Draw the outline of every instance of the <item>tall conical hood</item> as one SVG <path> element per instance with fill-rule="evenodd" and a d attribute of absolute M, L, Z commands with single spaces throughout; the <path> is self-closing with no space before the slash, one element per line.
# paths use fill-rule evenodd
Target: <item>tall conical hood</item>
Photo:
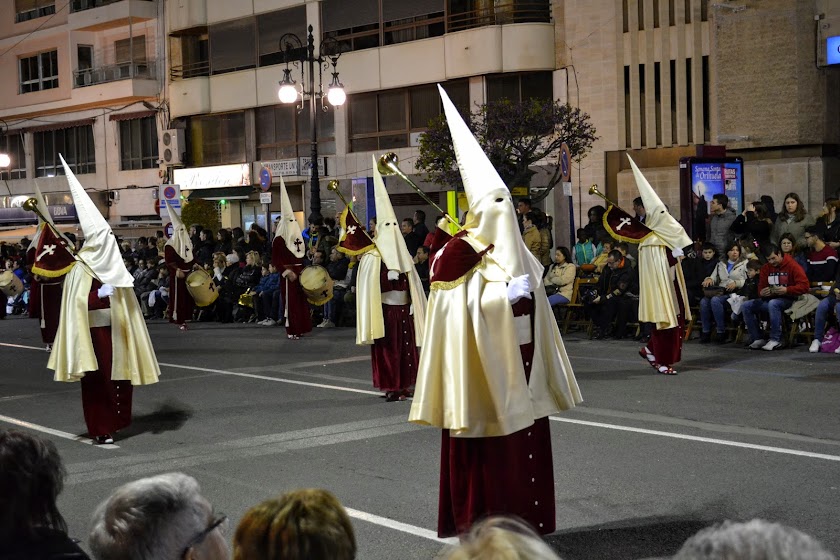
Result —
<path fill-rule="evenodd" d="M 64 159 L 60 154 L 61 161 L 64 168 L 71 194 L 73 198 L 81 228 L 85 237 L 84 245 L 77 255 L 94 273 L 101 282 L 116 287 L 133 287 L 134 279 L 125 267 L 121 254 L 114 235 L 109 225 L 66 163 Z"/>
<path fill-rule="evenodd" d="M 36 199 L 36 204 L 40 212 L 46 219 L 51 225 L 55 225 L 49 212 L 49 210 L 44 198 L 36 183 L 35 188 L 34 198 Z M 43 221 L 40 216 L 38 216 L 39 222 Z"/>
<path fill-rule="evenodd" d="M 171 246 L 182 259 L 188 263 L 194 259 L 192 242 L 187 229 L 183 223 L 180 216 L 176 211 L 167 198 L 165 202 L 170 219 L 173 225 L 173 233 L 170 239 L 166 241 L 166 246 Z"/>
<path fill-rule="evenodd" d="M 395 213 L 381 175 L 378 169 L 375 156 L 372 156 L 373 162 L 373 173 L 377 223 L 374 239 L 377 248 L 388 270 L 396 270 L 404 273 L 414 270 L 414 264 L 412 256 L 408 252 L 400 227 L 400 223 Z"/>
<path fill-rule="evenodd" d="M 532 287 L 538 286 L 542 279 L 543 266 L 528 250 L 522 239 L 511 193 L 498 174 L 444 90 L 438 84 L 462 180 L 469 205 L 468 217 L 465 227 L 470 236 L 486 246 L 494 244 L 490 255 L 509 276 L 516 277 L 529 273 Z"/>
<path fill-rule="evenodd" d="M 295 217 L 283 178 L 280 176 L 281 215 L 275 235 L 275 240 L 279 237 L 283 239 L 288 250 L 296 257 L 300 258 L 304 256 L 305 252 L 305 246 L 301 229 Z"/>
<path fill-rule="evenodd" d="M 681 225 L 668 211 L 666 207 L 632 159 L 628 154 L 636 183 L 645 208 L 646 215 L 645 225 L 652 230 L 656 235 L 660 239 L 671 248 L 683 248 L 692 244 L 691 238 L 686 233 Z M 651 244 L 650 239 L 642 244 Z"/>

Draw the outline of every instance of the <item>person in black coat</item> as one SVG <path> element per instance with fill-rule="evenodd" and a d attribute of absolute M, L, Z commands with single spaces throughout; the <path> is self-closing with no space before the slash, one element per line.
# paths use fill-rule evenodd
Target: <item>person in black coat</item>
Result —
<path fill-rule="evenodd" d="M 615 320 L 615 327 L 612 333 L 618 339 L 625 337 L 627 321 L 635 302 L 628 296 L 634 286 L 634 276 L 632 267 L 620 251 L 614 250 L 609 253 L 604 271 L 599 278 L 597 297 L 585 306 L 588 311 L 596 327 L 595 338 L 602 339 L 610 336 L 610 326 Z"/>
<path fill-rule="evenodd" d="M 770 244 L 770 236 L 773 228 L 773 224 L 764 203 L 760 201 L 755 201 L 739 216 L 735 220 L 730 227 L 731 231 L 740 237 L 746 234 L 750 234 L 759 244 L 759 252 L 763 253 L 764 249 Z"/>

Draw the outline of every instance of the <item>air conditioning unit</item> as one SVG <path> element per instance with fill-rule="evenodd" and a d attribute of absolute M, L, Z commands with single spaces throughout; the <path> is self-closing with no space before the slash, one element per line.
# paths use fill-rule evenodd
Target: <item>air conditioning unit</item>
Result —
<path fill-rule="evenodd" d="M 185 134 L 183 129 L 168 129 L 163 131 L 160 142 L 159 149 L 159 156 L 163 164 L 168 165 L 183 165 L 185 146 Z"/>

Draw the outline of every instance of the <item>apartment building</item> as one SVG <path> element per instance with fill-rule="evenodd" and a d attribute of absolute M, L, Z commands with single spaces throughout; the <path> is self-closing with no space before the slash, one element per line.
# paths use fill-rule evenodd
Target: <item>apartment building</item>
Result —
<path fill-rule="evenodd" d="M 167 114 L 163 102 L 163 77 L 162 2 L 147 0 L 1 0 L 0 5 L 0 74 L 6 78 L 0 82 L 0 152 L 9 154 L 11 165 L 0 170 L 3 186 L 0 195 L 0 226 L 4 229 L 34 221 L 34 216 L 20 208 L 23 201 L 34 193 L 36 185 L 44 195 L 54 217 L 59 222 L 75 223 L 75 212 L 58 155 L 62 155 L 110 222 L 129 237 L 145 234 L 135 226 L 158 223 L 154 196 L 160 184 L 158 138 Z"/>

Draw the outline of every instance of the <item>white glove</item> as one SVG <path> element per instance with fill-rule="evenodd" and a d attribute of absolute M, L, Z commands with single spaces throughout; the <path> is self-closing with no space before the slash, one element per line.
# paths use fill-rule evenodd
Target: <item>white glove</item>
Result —
<path fill-rule="evenodd" d="M 114 287 L 109 284 L 103 284 L 98 290 L 97 294 L 100 299 L 103 299 L 109 297 L 115 293 Z"/>
<path fill-rule="evenodd" d="M 672 256 L 675 258 L 683 257 L 684 255 L 684 251 L 680 248 L 676 248 L 672 249 Z"/>
<path fill-rule="evenodd" d="M 529 275 L 525 275 L 519 276 L 511 279 L 507 286 L 507 296 L 511 304 L 517 303 L 520 299 L 524 298 L 531 299 L 531 294 L 530 296 L 531 289 Z"/>
<path fill-rule="evenodd" d="M 389 270 L 387 274 L 387 277 L 389 281 L 397 281 L 399 278 L 399 271 L 393 270 Z"/>

